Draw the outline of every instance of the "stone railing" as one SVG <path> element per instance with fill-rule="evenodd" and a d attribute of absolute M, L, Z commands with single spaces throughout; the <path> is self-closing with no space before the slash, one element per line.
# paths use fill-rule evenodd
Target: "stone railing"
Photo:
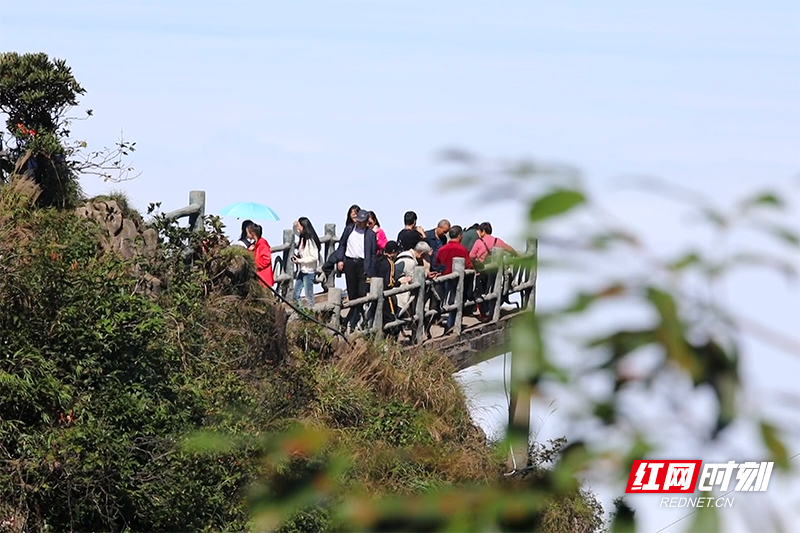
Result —
<path fill-rule="evenodd" d="M 431 321 L 455 311 L 454 333 L 459 336 L 463 327 L 464 309 L 488 302 L 496 302 L 486 323 L 495 323 L 500 320 L 502 303 L 516 305 L 515 311 L 532 309 L 533 301 L 531 296 L 535 288 L 535 266 L 530 258 L 535 258 L 537 250 L 536 241 L 530 241 L 524 254 L 514 258 L 503 249 L 495 248 L 492 252 L 492 262 L 482 274 L 493 281 L 492 285 L 480 294 L 468 289 L 468 284 L 474 284 L 479 274 L 475 269 L 465 269 L 465 259 L 454 258 L 453 273 L 428 279 L 422 266 L 415 267 L 411 282 L 383 291 L 383 278 L 372 278 L 368 295 L 354 300 L 345 299 L 341 288 L 335 287 L 335 274 L 326 277 L 324 289 L 327 294 L 327 301 L 314 305 L 314 311 L 331 313 L 330 326 L 341 331 L 346 320 L 342 315 L 357 306 L 363 306 L 368 319 L 368 329 L 380 340 L 386 332 L 409 327 L 414 344 L 422 343 L 428 336 Z M 295 247 L 295 237 L 292 230 L 283 230 L 283 243 L 272 246 L 275 287 L 282 296 L 289 298 L 292 291 L 296 265 L 290 261 Z M 388 323 L 383 323 L 383 308 L 386 298 L 411 292 L 413 314 L 408 314 Z M 322 248 L 320 255 L 321 264 L 334 253 L 339 241 L 334 224 L 324 224 L 324 235 L 320 237 Z M 443 285 L 449 281 L 456 281 L 451 305 Z M 518 295 L 519 301 L 511 303 L 510 295 Z M 475 294 L 471 300 L 465 297 L 470 294 Z"/>

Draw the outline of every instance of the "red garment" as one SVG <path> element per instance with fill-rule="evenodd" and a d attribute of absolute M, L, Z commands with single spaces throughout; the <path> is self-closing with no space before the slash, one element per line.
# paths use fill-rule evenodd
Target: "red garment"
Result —
<path fill-rule="evenodd" d="M 269 243 L 263 238 L 261 238 L 256 242 L 254 252 L 257 275 L 264 283 L 270 287 L 274 286 L 274 281 L 273 270 L 271 262 L 271 249 Z"/>
<path fill-rule="evenodd" d="M 465 265 L 467 269 L 473 269 L 473 264 L 469 257 L 469 254 L 465 247 L 459 242 L 451 241 L 439 248 L 436 254 L 435 265 L 443 265 L 444 267 L 442 274 L 445 275 L 452 273 L 453 259 L 457 257 L 465 258 Z"/>

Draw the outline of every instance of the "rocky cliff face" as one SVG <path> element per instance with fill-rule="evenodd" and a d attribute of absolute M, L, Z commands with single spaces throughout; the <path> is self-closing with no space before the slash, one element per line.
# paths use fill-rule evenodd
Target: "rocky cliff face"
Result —
<path fill-rule="evenodd" d="M 76 209 L 77 214 L 96 221 L 101 228 L 100 247 L 105 251 L 116 252 L 128 259 L 140 254 L 147 255 L 154 255 L 158 242 L 158 236 L 156 230 L 144 227 L 140 220 L 132 217 L 125 216 L 117 201 L 110 199 L 92 199 Z"/>

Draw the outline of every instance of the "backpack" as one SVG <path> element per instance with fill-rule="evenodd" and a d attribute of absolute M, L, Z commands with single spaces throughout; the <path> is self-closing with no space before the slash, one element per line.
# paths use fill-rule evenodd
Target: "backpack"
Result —
<path fill-rule="evenodd" d="M 418 265 L 416 258 L 409 254 L 409 253 L 405 251 L 400 253 L 395 261 L 395 265 L 402 268 L 398 268 L 398 274 L 402 273 L 407 270 L 411 270 L 413 273 L 413 268 Z M 411 265 L 410 269 L 406 268 Z M 403 263 L 399 266 L 398 263 Z M 409 266 L 409 262 L 411 263 Z"/>
<path fill-rule="evenodd" d="M 483 260 L 481 261 L 476 258 L 472 260 L 473 265 L 475 270 L 479 272 L 483 272 L 492 261 L 492 250 L 486 242 L 481 236 L 479 240 L 487 250 L 487 253 Z M 496 238 L 495 243 L 496 245 Z"/>

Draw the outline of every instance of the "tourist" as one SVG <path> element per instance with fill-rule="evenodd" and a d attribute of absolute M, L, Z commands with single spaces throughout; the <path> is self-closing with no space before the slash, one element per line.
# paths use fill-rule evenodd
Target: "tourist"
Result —
<path fill-rule="evenodd" d="M 399 284 L 399 273 L 397 269 L 396 259 L 398 255 L 399 247 L 395 241 L 388 241 L 385 246 L 383 252 L 379 253 L 376 262 L 375 271 L 375 275 L 383 279 L 383 287 L 384 291 L 394 288 Z M 384 298 L 382 317 L 384 325 L 396 320 L 399 307 L 397 296 L 389 296 Z M 395 327 L 386 332 L 390 336 L 395 336 L 400 332 L 400 327 Z M 374 315 L 374 305 L 371 309 L 371 314 Z"/>
<path fill-rule="evenodd" d="M 470 257 L 474 262 L 486 263 L 490 261 L 493 248 L 501 248 L 516 256 L 517 254 L 516 250 L 501 239 L 492 235 L 493 228 L 490 222 L 482 222 L 477 229 L 477 234 L 478 238 L 474 243 L 470 251 Z"/>
<path fill-rule="evenodd" d="M 483 296 L 487 295 L 493 289 L 497 275 L 497 268 L 486 268 L 487 264 L 491 263 L 492 249 L 497 248 L 503 249 L 516 256 L 516 250 L 501 239 L 497 238 L 492 235 L 493 228 L 490 222 L 482 222 L 477 229 L 478 240 L 476 240 L 470 252 L 470 256 L 478 272 L 475 285 L 477 294 Z M 483 301 L 479 306 L 479 317 L 481 321 L 486 321 L 493 316 L 496 300 Z"/>
<path fill-rule="evenodd" d="M 335 272 L 337 260 L 335 258 L 335 254 L 331 254 L 324 262 L 322 268 L 321 267 L 322 272 L 319 276 L 318 282 L 322 284 L 323 292 L 327 292 L 328 287 L 326 281 L 332 276 L 341 274 L 341 272 Z M 358 205 L 354 204 L 348 208 L 345 225 L 345 230 L 354 225 L 356 217 L 361 208 Z"/>
<path fill-rule="evenodd" d="M 356 203 L 350 206 L 347 212 L 345 227 L 346 228 L 355 224 L 357 215 L 361 209 Z"/>
<path fill-rule="evenodd" d="M 255 244 L 251 245 L 255 257 L 256 273 L 258 277 L 263 283 L 269 287 L 273 287 L 274 283 L 273 270 L 271 258 L 271 249 L 269 243 L 262 236 L 262 227 L 257 224 L 251 224 L 247 229 L 248 237 Z"/>
<path fill-rule="evenodd" d="M 384 231 L 381 227 L 375 212 L 370 210 L 368 211 L 369 215 L 368 223 L 367 227 L 373 230 L 376 236 L 377 246 L 379 252 L 383 250 L 386 245 L 388 240 Z"/>
<path fill-rule="evenodd" d="M 242 222 L 240 238 L 236 241 L 231 244 L 233 246 L 244 247 L 242 248 L 249 249 L 252 244 L 253 244 L 248 237 L 247 228 L 254 223 L 250 220 L 246 220 Z"/>
<path fill-rule="evenodd" d="M 374 269 L 377 252 L 377 240 L 374 232 L 367 227 L 369 213 L 364 210 L 359 210 L 356 216 L 356 223 L 345 228 L 335 254 L 336 265 L 339 272 L 343 272 L 345 277 L 348 300 L 352 301 L 367 295 L 367 277 L 374 275 Z M 362 315 L 361 306 L 350 307 L 347 320 L 351 330 L 355 329 Z"/>
<path fill-rule="evenodd" d="M 431 262 L 435 263 L 436 255 L 439 249 L 442 246 L 447 243 L 447 235 L 451 225 L 447 219 L 442 219 L 435 228 L 432 229 L 425 232 L 427 244 L 431 247 L 430 258 Z"/>
<path fill-rule="evenodd" d="M 301 292 L 304 288 L 308 307 L 314 307 L 314 284 L 321 246 L 319 238 L 310 220 L 305 217 L 300 217 L 294 224 L 295 233 L 299 236 L 299 241 L 291 260 L 299 267 L 293 291 L 293 300 L 300 305 Z"/>
<path fill-rule="evenodd" d="M 441 271 L 442 276 L 452 273 L 453 269 L 453 260 L 456 258 L 464 258 L 466 269 L 471 269 L 473 266 L 467 250 L 461 243 L 463 235 L 463 231 L 461 227 L 457 225 L 453 225 L 449 231 L 449 242 L 440 248 L 434 265 L 435 267 L 442 266 Z M 453 279 L 445 281 L 445 292 L 448 296 L 447 301 L 450 306 L 455 302 L 455 295 L 458 279 Z M 452 310 L 448 315 L 445 334 L 449 333 L 455 325 L 456 311 Z M 467 300 L 471 295 L 471 290 L 465 279 L 464 290 L 464 299 Z"/>
<path fill-rule="evenodd" d="M 413 211 L 407 211 L 404 215 L 404 228 L 398 233 L 397 241 L 400 247 L 401 251 L 406 250 L 412 250 L 420 240 L 425 240 L 426 236 L 423 228 L 416 225 L 417 219 L 417 214 Z"/>
<path fill-rule="evenodd" d="M 479 223 L 476 223 L 471 226 L 464 232 L 463 237 L 462 243 L 467 250 L 471 252 L 475 242 L 479 239 L 477 231 L 480 225 Z"/>
<path fill-rule="evenodd" d="M 420 241 L 412 250 L 407 250 L 398 254 L 395 263 L 396 270 L 398 279 L 401 284 L 407 284 L 412 283 L 415 267 L 420 266 L 425 267 L 424 259 L 431 249 L 429 245 L 424 241 Z M 414 293 L 410 291 L 396 295 L 399 310 L 397 314 L 411 314 L 410 309 L 414 300 Z M 426 274 L 429 272 L 426 267 Z"/>

